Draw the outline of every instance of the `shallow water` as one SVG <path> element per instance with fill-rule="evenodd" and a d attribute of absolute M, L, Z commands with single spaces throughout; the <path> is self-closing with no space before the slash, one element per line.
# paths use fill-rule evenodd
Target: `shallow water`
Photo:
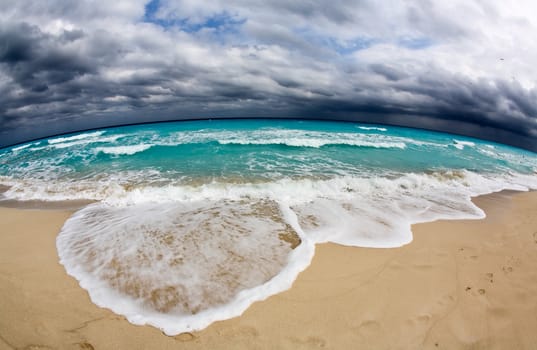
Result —
<path fill-rule="evenodd" d="M 65 224 L 57 239 L 60 261 L 88 292 L 95 303 L 124 315 L 133 323 L 154 325 L 171 334 L 202 328 L 214 321 L 239 315 L 252 303 L 289 288 L 299 272 L 309 265 L 316 243 L 330 242 L 363 247 L 397 247 L 412 241 L 411 224 L 441 219 L 482 218 L 485 214 L 470 201 L 470 197 L 506 189 L 519 190 L 537 189 L 537 156 L 533 153 L 498 144 L 446 134 L 411 129 L 350 123 L 279 120 L 240 120 L 164 123 L 106 129 L 46 139 L 0 150 L 0 184 L 5 201 L 96 201 L 76 212 Z"/>

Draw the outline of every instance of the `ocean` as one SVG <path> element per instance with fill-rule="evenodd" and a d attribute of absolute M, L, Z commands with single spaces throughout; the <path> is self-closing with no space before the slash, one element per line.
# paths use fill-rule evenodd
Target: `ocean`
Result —
<path fill-rule="evenodd" d="M 254 302 L 288 289 L 301 271 L 310 264 L 317 243 L 330 242 L 357 247 L 396 248 L 412 241 L 411 224 L 442 219 L 480 219 L 486 215 L 470 201 L 472 197 L 508 189 L 522 191 L 537 189 L 537 154 L 503 145 L 455 135 L 389 126 L 353 123 L 289 120 L 207 120 L 149 124 L 103 129 L 43 139 L 0 150 L 0 187 L 5 188 L 0 201 L 40 201 L 43 205 L 54 202 L 91 201 L 67 220 L 57 238 L 58 255 L 68 274 L 77 279 L 95 304 L 125 316 L 132 323 L 154 325 L 170 335 L 203 328 L 215 321 L 238 316 Z"/>

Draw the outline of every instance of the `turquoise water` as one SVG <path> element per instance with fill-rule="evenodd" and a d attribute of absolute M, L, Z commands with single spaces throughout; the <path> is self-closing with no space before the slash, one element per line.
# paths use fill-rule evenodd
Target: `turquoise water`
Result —
<path fill-rule="evenodd" d="M 53 138 L 5 149 L 0 154 L 0 176 L 8 178 L 71 181 L 101 179 L 105 176 L 123 175 L 117 181 L 123 183 L 139 183 L 156 182 L 183 183 L 203 181 L 268 181 L 285 178 L 328 178 L 347 175 L 356 176 L 378 175 L 385 173 L 401 174 L 411 172 L 463 169 L 481 173 L 490 172 L 504 173 L 511 171 L 531 175 L 536 169 L 535 154 L 506 146 L 457 136 L 404 128 L 361 125 L 352 123 L 336 123 L 309 121 L 229 120 L 164 123 L 113 128 L 70 136 Z"/>
<path fill-rule="evenodd" d="M 309 265 L 316 243 L 329 242 L 366 247 L 397 247 L 412 241 L 411 224 L 439 219 L 482 218 L 485 214 L 470 201 L 470 197 L 506 189 L 522 190 L 537 189 L 537 154 L 506 146 L 458 136 L 397 127 L 347 123 L 287 120 L 220 120 L 151 124 L 105 129 L 45 139 L 0 150 L 0 185 L 8 187 L 3 199 L 51 201 L 91 200 L 96 202 L 79 210 L 64 225 L 57 242 L 60 261 L 88 292 L 95 303 L 123 315 L 136 324 L 152 324 L 170 334 L 202 328 L 214 321 L 238 315 L 252 303 L 290 287 L 299 272 Z"/>

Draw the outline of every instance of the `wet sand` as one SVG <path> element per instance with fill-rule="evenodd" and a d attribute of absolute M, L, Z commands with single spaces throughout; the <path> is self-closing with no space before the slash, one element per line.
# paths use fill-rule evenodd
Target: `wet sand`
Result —
<path fill-rule="evenodd" d="M 404 247 L 393 249 L 350 248 L 331 244 L 319 245 L 311 266 L 301 274 L 290 290 L 253 305 L 240 317 L 215 323 L 202 331 L 169 337 L 152 327 L 131 325 L 122 317 L 92 304 L 87 294 L 58 262 L 54 238 L 71 212 L 64 210 L 25 210 L 18 208 L 0 208 L 0 349 L 24 348 L 29 349 L 308 349 L 316 348 L 337 349 L 537 349 L 537 221 L 537 192 L 515 194 L 503 193 L 476 198 L 475 202 L 487 212 L 487 218 L 483 220 L 442 221 L 413 226 L 414 241 Z"/>

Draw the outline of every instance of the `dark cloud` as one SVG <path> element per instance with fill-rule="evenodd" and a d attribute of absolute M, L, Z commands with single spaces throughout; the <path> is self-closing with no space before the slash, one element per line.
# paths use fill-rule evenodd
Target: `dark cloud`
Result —
<path fill-rule="evenodd" d="M 61 37 L 55 37 L 42 33 L 38 27 L 23 23 L 17 23 L 13 25 L 0 28 L 0 66 L 4 74 L 10 81 L 11 88 L 19 90 L 17 94 L 6 94 L 0 97 L 3 113 L 8 113 L 9 109 L 24 107 L 30 107 L 49 102 L 61 102 L 72 98 L 71 94 L 76 95 L 76 89 L 69 89 L 62 94 L 61 87 L 77 78 L 86 74 L 93 74 L 96 70 L 93 65 L 75 52 L 65 48 L 64 41 L 70 42 L 80 37 L 81 33 L 63 32 Z"/>
<path fill-rule="evenodd" d="M 62 1 L 42 2 L 26 0 L 9 2 L 8 11 L 0 15 L 0 146 L 30 138 L 77 129 L 146 121 L 216 117 L 293 117 L 368 121 L 442 130 L 501 141 L 537 151 L 537 78 L 532 63 L 537 57 L 537 47 L 530 34 L 536 27 L 525 11 L 513 14 L 499 2 L 486 4 L 457 1 L 450 3 L 427 0 L 396 4 L 388 11 L 374 1 L 335 0 L 327 7 L 325 3 L 307 1 L 245 2 L 241 0 L 202 2 L 161 0 L 152 2 L 151 16 L 144 15 L 145 1 L 79 2 Z"/>

